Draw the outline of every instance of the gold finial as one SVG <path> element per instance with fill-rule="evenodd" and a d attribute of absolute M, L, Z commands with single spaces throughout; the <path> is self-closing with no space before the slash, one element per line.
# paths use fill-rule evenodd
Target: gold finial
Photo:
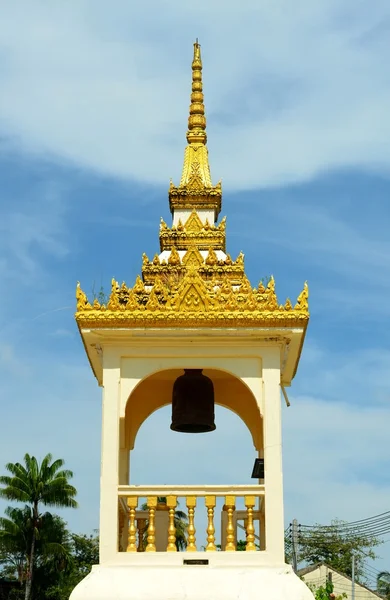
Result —
<path fill-rule="evenodd" d="M 214 220 L 215 222 L 221 209 L 222 188 L 220 183 L 213 187 L 211 179 L 208 155 L 205 112 L 202 88 L 202 64 L 200 46 L 197 39 L 194 45 L 194 51 L 192 65 L 192 89 L 188 123 L 187 144 L 184 155 L 184 161 L 181 179 L 178 188 L 170 183 L 169 194 L 170 209 L 173 215 L 175 209 L 184 209 L 194 210 L 205 209 L 214 211 Z"/>
<path fill-rule="evenodd" d="M 207 144 L 206 123 L 202 81 L 202 64 L 200 46 L 197 38 L 194 47 L 194 53 L 192 65 L 192 85 L 191 102 L 189 114 L 187 140 L 189 144 Z"/>

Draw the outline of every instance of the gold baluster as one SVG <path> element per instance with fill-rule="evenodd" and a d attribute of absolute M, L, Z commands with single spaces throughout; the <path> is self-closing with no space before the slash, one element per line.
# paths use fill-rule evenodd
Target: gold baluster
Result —
<path fill-rule="evenodd" d="M 216 503 L 216 496 L 206 496 L 205 500 L 205 504 L 207 508 L 208 521 L 207 532 L 207 541 L 206 552 L 212 551 L 216 551 L 215 538 L 214 515 L 214 510 Z"/>
<path fill-rule="evenodd" d="M 255 531 L 253 521 L 253 511 L 255 504 L 255 496 L 245 496 L 245 505 L 247 509 L 247 518 L 245 523 L 246 531 L 246 551 L 256 551 L 255 538 Z"/>
<path fill-rule="evenodd" d="M 233 520 L 233 516 L 235 508 L 235 496 L 226 496 L 225 500 L 225 504 L 227 509 L 227 518 L 226 541 L 225 551 L 236 551 L 235 540 L 235 534 Z"/>
<path fill-rule="evenodd" d="M 137 552 L 136 540 L 136 536 L 137 530 L 135 524 L 135 518 L 136 508 L 139 500 L 135 497 L 131 497 L 127 499 L 127 503 L 129 510 L 129 520 L 128 535 L 127 552 Z"/>
<path fill-rule="evenodd" d="M 176 496 L 167 496 L 167 505 L 169 509 L 169 518 L 168 535 L 168 539 L 167 552 L 177 552 L 176 543 L 176 534 L 175 521 L 174 523 L 175 517 L 175 511 L 177 504 L 177 500 Z"/>
<path fill-rule="evenodd" d="M 147 504 L 149 511 L 149 520 L 147 534 L 148 532 L 147 541 L 148 543 L 146 547 L 146 552 L 156 552 L 155 537 L 156 532 L 155 527 L 155 515 L 157 504 L 157 497 L 147 497 Z"/>
<path fill-rule="evenodd" d="M 196 497 L 192 496 L 188 496 L 186 500 L 186 504 L 188 509 L 188 538 L 186 551 L 197 551 L 196 544 L 196 539 L 195 535 L 196 531 L 194 524 L 194 511 L 196 504 Z"/>
<path fill-rule="evenodd" d="M 137 551 L 139 552 L 143 552 L 145 551 L 144 542 L 144 534 L 146 527 L 146 519 L 137 519 L 138 539 L 138 547 Z"/>

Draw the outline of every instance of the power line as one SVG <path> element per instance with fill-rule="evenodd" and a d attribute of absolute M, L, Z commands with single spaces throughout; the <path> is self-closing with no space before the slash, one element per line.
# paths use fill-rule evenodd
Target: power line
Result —
<path fill-rule="evenodd" d="M 337 527 L 339 529 L 356 529 L 369 528 L 373 526 L 390 522 L 390 510 L 368 518 L 350 522 L 337 522 L 333 524 L 327 525 L 299 525 L 306 529 L 311 529 L 322 530 L 333 529 Z"/>

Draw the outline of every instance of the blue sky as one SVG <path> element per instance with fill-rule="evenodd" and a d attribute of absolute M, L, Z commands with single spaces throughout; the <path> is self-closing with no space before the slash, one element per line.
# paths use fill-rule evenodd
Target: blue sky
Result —
<path fill-rule="evenodd" d="M 211 0 L 187 6 L 174 0 L 133 5 L 121 0 L 109 5 L 101 0 L 50 4 L 40 1 L 0 2 L 2 21 L 0 25 L 0 272 L 0 387 L 2 427 L 0 442 L 0 464 L 21 459 L 26 451 L 42 457 L 48 451 L 65 458 L 79 490 L 80 510 L 65 514 L 74 530 L 88 531 L 98 526 L 101 394 L 92 375 L 73 319 L 75 284 L 78 279 L 86 292 L 109 286 L 112 277 L 131 283 L 140 271 L 142 251 L 152 257 L 158 249 L 158 226 L 161 215 L 169 223 L 167 192 L 170 176 L 178 183 L 184 151 L 193 39 L 198 36 L 202 45 L 210 159 L 214 183 L 222 177 L 224 193 L 222 215 L 227 215 L 228 250 L 233 256 L 244 250 L 248 276 L 255 285 L 261 277 L 274 274 L 280 300 L 298 295 L 306 278 L 310 285 L 311 320 L 298 374 L 290 391 L 291 408 L 283 410 L 286 524 L 294 517 L 304 523 L 365 518 L 389 509 L 390 335 L 390 200 L 390 81 L 385 59 L 389 54 L 390 7 L 387 1 L 330 0 L 229 3 Z M 198 440 L 178 437 L 169 431 L 169 411 L 161 410 L 145 424 L 138 437 L 133 462 L 133 482 L 248 482 L 254 455 L 248 432 L 235 416 L 219 409 L 217 433 Z M 379 568 L 390 566 L 390 543 L 381 546 Z M 235 448 L 227 465 L 222 444 Z M 189 472 L 187 464 L 195 452 L 199 459 Z M 158 453 L 149 443 L 158 438 Z"/>

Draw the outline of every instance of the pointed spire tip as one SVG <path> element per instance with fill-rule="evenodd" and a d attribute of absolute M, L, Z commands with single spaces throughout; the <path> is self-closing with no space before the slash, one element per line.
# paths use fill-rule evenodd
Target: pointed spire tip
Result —
<path fill-rule="evenodd" d="M 189 114 L 187 137 L 188 144 L 206 144 L 207 140 L 205 111 L 204 106 L 202 75 L 202 63 L 200 51 L 200 46 L 198 42 L 198 38 L 196 38 L 196 42 L 194 44 L 194 53 L 192 65 L 192 85 L 191 102 Z"/>

